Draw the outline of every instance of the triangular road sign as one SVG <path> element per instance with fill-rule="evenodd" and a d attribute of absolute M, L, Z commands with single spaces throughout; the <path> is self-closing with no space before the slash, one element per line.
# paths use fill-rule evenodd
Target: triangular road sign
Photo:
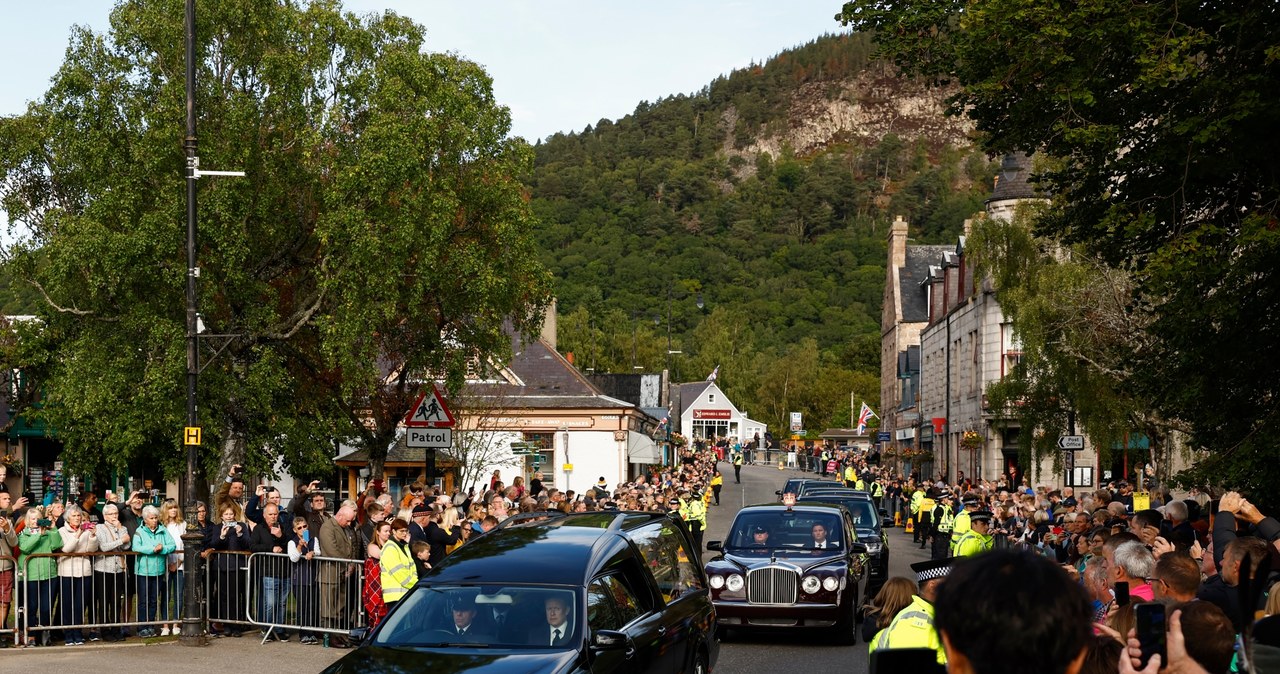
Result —
<path fill-rule="evenodd" d="M 413 428 L 451 428 L 455 427 L 455 421 L 442 396 L 437 386 L 433 382 L 429 389 L 425 389 L 405 417 L 405 426 Z"/>

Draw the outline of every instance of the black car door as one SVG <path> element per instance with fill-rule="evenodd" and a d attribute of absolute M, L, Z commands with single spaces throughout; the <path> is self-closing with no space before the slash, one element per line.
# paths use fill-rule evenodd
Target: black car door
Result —
<path fill-rule="evenodd" d="M 604 630 L 623 632 L 629 637 L 629 642 L 624 648 L 603 649 L 591 648 L 591 672 L 599 674 L 609 673 L 630 674 L 646 671 L 642 664 L 644 657 L 640 651 L 639 642 L 653 638 L 644 634 L 644 627 L 633 620 L 626 622 L 620 609 L 625 608 L 627 598 L 623 597 L 623 606 L 619 606 L 619 583 L 615 576 L 604 576 L 594 580 L 588 585 L 587 598 L 587 625 L 591 634 Z M 626 594 L 625 586 L 621 591 Z"/>
<path fill-rule="evenodd" d="M 630 533 L 630 537 L 640 551 L 656 589 L 654 613 L 659 618 L 657 652 L 654 671 L 678 672 L 687 670 L 694 655 L 693 649 L 703 634 L 713 639 L 710 602 L 707 594 L 703 570 L 688 538 L 673 521 L 663 520 L 645 526 Z"/>

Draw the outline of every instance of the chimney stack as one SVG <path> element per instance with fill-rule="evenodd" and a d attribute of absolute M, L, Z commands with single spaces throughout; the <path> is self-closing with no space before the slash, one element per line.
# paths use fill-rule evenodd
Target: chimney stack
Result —
<path fill-rule="evenodd" d="M 553 350 L 557 350 L 557 300 L 553 297 L 545 312 L 540 338 L 547 343 Z"/>
<path fill-rule="evenodd" d="M 899 214 L 895 219 L 890 229 L 888 247 L 891 268 L 900 268 L 905 266 L 908 228 L 907 222 Z"/>

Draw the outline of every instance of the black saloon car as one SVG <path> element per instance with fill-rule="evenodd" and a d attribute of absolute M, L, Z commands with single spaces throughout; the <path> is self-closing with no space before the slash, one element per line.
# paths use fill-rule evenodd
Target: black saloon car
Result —
<path fill-rule="evenodd" d="M 523 673 L 680 672 L 707 674 L 719 656 L 715 613 L 689 532 L 668 516 L 649 513 L 605 512 L 562 515 L 492 531 L 451 553 L 394 606 L 378 627 L 363 637 L 361 646 L 324 671 L 333 674 L 376 672 L 519 672 Z"/>
<path fill-rule="evenodd" d="M 888 538 L 884 530 L 881 515 L 876 509 L 869 495 L 864 492 L 851 492 L 845 493 L 831 493 L 802 496 L 797 499 L 797 503 L 829 503 L 841 505 L 850 511 L 859 540 L 867 546 L 868 558 L 868 580 L 864 599 L 873 598 L 888 578 L 889 558 Z"/>
<path fill-rule="evenodd" d="M 755 628 L 778 629 L 818 628 L 829 631 L 842 643 L 856 642 L 855 618 L 864 584 L 867 546 L 860 542 L 849 511 L 836 505 L 771 504 L 747 507 L 740 510 L 731 527 L 728 540 L 709 542 L 708 549 L 722 553 L 705 567 L 720 626 L 727 628 Z"/>

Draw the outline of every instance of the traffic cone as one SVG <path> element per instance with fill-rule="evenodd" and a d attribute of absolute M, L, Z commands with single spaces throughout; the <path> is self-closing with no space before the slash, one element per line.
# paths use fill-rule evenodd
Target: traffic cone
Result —
<path fill-rule="evenodd" d="M 913 518 L 907 518 L 905 528 L 905 533 L 914 533 L 914 529 Z"/>
<path fill-rule="evenodd" d="M 781 459 L 778 463 L 778 469 L 780 470 L 784 470 L 784 463 Z"/>
<path fill-rule="evenodd" d="M 902 515 L 901 511 L 896 511 L 894 517 L 895 522 L 893 527 L 898 527 L 902 526 Z"/>

